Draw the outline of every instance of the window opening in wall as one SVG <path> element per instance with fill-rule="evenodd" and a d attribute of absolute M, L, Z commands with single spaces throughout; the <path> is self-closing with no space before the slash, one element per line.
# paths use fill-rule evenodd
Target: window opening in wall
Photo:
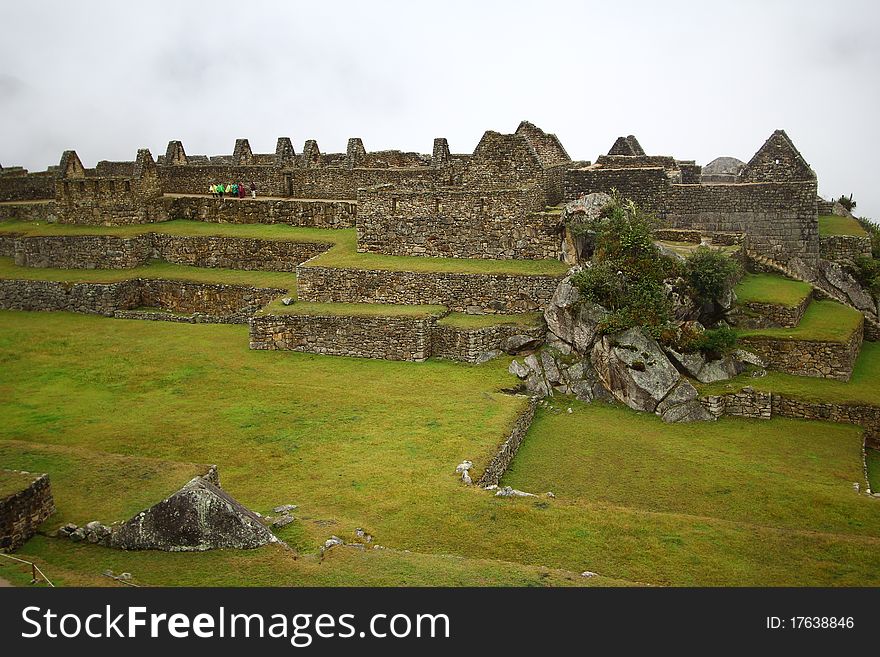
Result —
<path fill-rule="evenodd" d="M 111 181 L 113 180 L 109 181 L 109 191 L 111 192 L 115 192 L 115 181 Z"/>
<path fill-rule="evenodd" d="M 97 195 L 100 191 L 100 184 L 98 180 L 94 181 L 94 191 Z"/>
<path fill-rule="evenodd" d="M 131 190 L 131 188 L 130 181 L 126 180 L 125 182 L 124 180 L 124 188 L 126 192 L 130 192 Z"/>
<path fill-rule="evenodd" d="M 442 204 L 440 200 L 439 199 L 435 199 L 435 214 L 440 214 L 442 211 Z"/>
<path fill-rule="evenodd" d="M 480 198 L 479 212 L 483 215 L 486 211 L 486 199 L 484 198 Z"/>
<path fill-rule="evenodd" d="M 391 202 L 391 210 L 392 214 L 396 214 L 397 212 L 398 201 L 397 197 L 392 197 Z"/>
<path fill-rule="evenodd" d="M 68 193 L 69 191 L 69 184 L 66 180 L 63 184 L 63 187 L 64 193 Z"/>
<path fill-rule="evenodd" d="M 85 182 L 80 182 L 79 185 L 79 190 L 80 192 L 84 192 L 85 190 Z"/>

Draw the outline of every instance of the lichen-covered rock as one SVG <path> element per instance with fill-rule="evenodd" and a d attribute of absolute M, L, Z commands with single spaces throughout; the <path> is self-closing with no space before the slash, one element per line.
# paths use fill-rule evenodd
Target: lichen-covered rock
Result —
<path fill-rule="evenodd" d="M 571 282 L 571 275 L 560 282 L 544 313 L 545 320 L 549 331 L 561 340 L 567 343 L 575 350 L 582 354 L 587 354 L 598 336 L 599 323 L 608 316 L 608 311 L 595 303 L 580 300 L 580 294 Z"/>
<path fill-rule="evenodd" d="M 528 351 L 532 351 L 540 346 L 542 339 L 538 337 L 522 334 L 518 334 L 509 337 L 502 341 L 501 348 L 506 354 L 515 355 Z"/>
<path fill-rule="evenodd" d="M 688 375 L 697 378 L 706 361 L 705 357 L 701 352 L 687 353 L 680 352 L 671 347 L 666 346 L 664 350 L 669 357 L 673 364 L 677 366 L 679 370 Z"/>
<path fill-rule="evenodd" d="M 743 369 L 741 363 L 733 356 L 728 355 L 722 358 L 706 362 L 695 377 L 702 383 L 712 383 L 730 379 L 741 373 Z"/>
<path fill-rule="evenodd" d="M 600 380 L 614 397 L 635 410 L 654 412 L 659 404 L 679 381 L 681 375 L 664 354 L 655 340 L 647 336 L 638 328 L 632 328 L 622 333 L 603 337 L 595 343 L 592 353 L 592 362 Z"/>
<path fill-rule="evenodd" d="M 662 401 L 658 405 L 655 412 L 666 422 L 673 423 L 677 422 L 708 421 L 716 419 L 700 402 L 698 398 L 698 392 L 690 382 L 682 378 Z"/>
<path fill-rule="evenodd" d="M 865 291 L 851 275 L 845 271 L 840 264 L 826 260 L 821 260 L 819 265 L 821 279 L 848 299 L 851 304 L 860 311 L 877 314 L 877 307 L 871 295 Z"/>
<path fill-rule="evenodd" d="M 127 550 L 202 551 L 220 548 L 253 549 L 278 540 L 253 512 L 246 508 L 218 487 L 201 477 L 197 477 L 166 499 L 141 512 L 115 529 L 110 538 L 110 546 Z"/>

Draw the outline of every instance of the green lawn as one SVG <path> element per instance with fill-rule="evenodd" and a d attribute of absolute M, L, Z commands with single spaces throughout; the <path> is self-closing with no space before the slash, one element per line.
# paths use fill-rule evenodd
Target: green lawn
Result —
<path fill-rule="evenodd" d="M 735 289 L 738 302 L 743 304 L 748 303 L 770 304 L 796 308 L 811 292 L 812 288 L 809 283 L 791 280 L 778 275 L 764 274 L 746 274 Z"/>
<path fill-rule="evenodd" d="M 526 313 L 506 315 L 500 314 L 471 314 L 452 312 L 437 322 L 437 324 L 466 329 L 475 329 L 505 324 L 514 324 L 526 327 L 536 327 L 542 322 L 542 315 L 538 313 Z"/>
<path fill-rule="evenodd" d="M 172 235 L 200 237 L 217 236 L 264 239 L 268 240 L 334 244 L 340 239 L 342 231 L 337 230 L 303 227 L 295 227 L 284 224 L 238 224 L 220 223 L 186 220 L 174 220 L 165 222 L 120 226 L 89 226 L 16 221 L 0 222 L 0 234 L 7 232 L 23 233 L 30 236 L 99 235 L 108 235 L 128 237 L 149 233 L 159 233 Z"/>
<path fill-rule="evenodd" d="M 408 305 L 357 303 L 335 303 L 295 302 L 286 306 L 278 299 L 259 311 L 257 315 L 315 315 L 350 316 L 407 317 L 422 318 L 445 313 L 447 307 L 436 305 Z"/>
<path fill-rule="evenodd" d="M 22 472 L 15 472 L 5 469 L 0 469 L 0 500 L 1 500 L 28 487 L 35 480 L 35 474 L 30 474 Z M 2 468 L 6 468 L 20 470 L 25 468 L 17 468 L 10 462 L 4 459 L 0 455 L 0 464 L 2 464 Z"/>
<path fill-rule="evenodd" d="M 819 227 L 819 233 L 821 237 L 840 235 L 849 236 L 868 237 L 867 233 L 858 222 L 855 218 L 833 215 L 826 215 L 818 217 Z"/>
<path fill-rule="evenodd" d="M 751 386 L 757 390 L 767 392 L 776 392 L 811 401 L 825 401 L 837 403 L 866 404 L 880 406 L 880 343 L 867 341 L 863 344 L 850 381 L 846 382 L 813 377 L 796 376 L 777 372 L 768 371 L 766 375 L 758 378 L 745 374 L 730 380 L 709 384 L 696 384 L 702 395 L 717 395 L 741 390 L 744 386 Z"/>
<path fill-rule="evenodd" d="M 340 236 L 335 247 L 311 260 L 304 266 L 314 266 L 398 271 L 530 275 L 542 275 L 563 276 L 569 268 L 565 263 L 555 260 L 507 260 L 444 258 L 409 256 L 397 256 L 358 252 L 356 232 L 352 229 L 335 231 Z"/>
<path fill-rule="evenodd" d="M 147 265 L 130 269 L 117 270 L 103 269 L 76 269 L 34 268 L 15 265 L 13 259 L 8 257 L 0 257 L 0 279 L 37 280 L 72 282 L 93 282 L 108 283 L 139 278 L 164 279 L 221 284 L 237 284 L 295 290 L 296 278 L 293 272 L 248 271 L 213 268 L 204 268 L 172 264 L 162 261 L 154 261 Z"/>
<path fill-rule="evenodd" d="M 872 492 L 880 492 L 880 450 L 872 449 L 866 449 L 866 461 L 868 481 Z"/>
<path fill-rule="evenodd" d="M 859 311 L 834 301 L 812 301 L 797 327 L 789 328 L 769 328 L 737 330 L 739 337 L 763 337 L 777 339 L 785 339 L 820 342 L 848 342 L 863 320 L 863 316 Z"/>
<path fill-rule="evenodd" d="M 573 414 L 540 409 L 527 437 L 502 482 L 527 491 L 551 490 L 560 498 L 582 498 L 632 508 L 718 518 L 736 522 L 880 537 L 880 508 L 872 501 L 854 494 L 852 484 L 864 480 L 861 463 L 862 429 L 851 425 L 823 424 L 779 418 L 769 421 L 724 419 L 714 423 L 665 424 L 652 415 L 635 413 L 619 405 L 567 403 Z"/>
<path fill-rule="evenodd" d="M 476 478 L 509 431 L 525 401 L 497 392 L 515 383 L 504 357 L 478 367 L 441 360 L 411 363 L 247 350 L 247 327 L 116 320 L 86 315 L 2 311 L 0 317 L 0 439 L 33 445 L 37 454 L 60 454 L 42 464 L 57 485 L 59 514 L 43 525 L 48 532 L 66 518 L 90 516 L 108 523 L 169 486 L 158 471 L 144 482 L 141 500 L 128 499 L 137 482 L 110 485 L 110 472 L 136 465 L 126 476 L 136 480 L 154 461 L 180 463 L 184 481 L 194 463 L 218 463 L 224 489 L 261 514 L 282 503 L 298 504 L 297 521 L 279 532 L 303 556 L 294 562 L 275 548 L 202 554 L 126 553 L 39 536 L 18 551 L 64 583 L 99 583 L 101 569 L 128 570 L 139 584 L 582 584 L 570 574 L 590 570 L 614 581 L 667 585 L 880 585 L 880 535 L 855 496 L 850 506 L 840 488 L 850 486 L 861 461 L 851 429 L 810 423 L 778 424 L 734 420 L 692 428 L 691 443 L 706 429 L 712 447 L 688 452 L 721 480 L 743 488 L 716 509 L 698 496 L 711 490 L 709 474 L 692 475 L 693 485 L 656 478 L 647 501 L 621 489 L 633 485 L 632 464 L 643 462 L 642 443 L 655 446 L 653 468 L 694 472 L 673 449 L 661 449 L 667 427 L 657 418 L 619 409 L 566 402 L 574 411 L 560 414 L 586 442 L 593 436 L 617 445 L 616 460 L 602 464 L 610 473 L 587 471 L 582 476 L 602 478 L 610 489 L 594 497 L 568 480 L 569 463 L 551 460 L 530 485 L 538 494 L 553 489 L 558 498 L 502 499 L 459 482 L 453 470 L 462 459 L 474 460 Z M 346 548 L 318 564 L 316 547 L 332 534 L 351 540 L 357 527 L 367 529 L 388 552 Z M 67 453 L 94 453 L 95 464 L 106 463 L 106 475 L 65 464 Z M 805 512 L 798 522 L 786 491 L 789 484 Z M 768 465 L 747 457 L 747 440 L 732 434 L 745 434 Z M 3 457 L 33 468 L 37 457 Z M 753 515 L 742 519 L 736 511 L 751 506 Z M 802 483 L 790 474 L 800 467 Z"/>

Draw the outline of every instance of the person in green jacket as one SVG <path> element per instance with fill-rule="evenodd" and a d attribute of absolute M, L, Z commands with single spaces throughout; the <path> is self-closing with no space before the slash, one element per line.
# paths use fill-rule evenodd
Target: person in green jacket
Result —
<path fill-rule="evenodd" d="M 234 182 L 231 186 L 231 193 L 232 197 L 237 197 L 238 195 L 238 184 Z"/>

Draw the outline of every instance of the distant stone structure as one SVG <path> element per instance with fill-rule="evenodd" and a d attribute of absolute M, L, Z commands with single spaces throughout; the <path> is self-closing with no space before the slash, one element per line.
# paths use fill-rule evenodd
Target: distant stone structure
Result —
<path fill-rule="evenodd" d="M 436 138 L 430 155 L 392 150 L 369 152 L 359 137 L 350 139 L 345 153 L 322 153 L 316 141 L 308 139 L 298 154 L 287 136 L 278 139 L 274 154 L 253 153 L 247 138 L 236 140 L 232 155 L 213 156 L 187 155 L 182 142 L 172 140 L 157 161 L 143 148 L 133 162 L 102 162 L 87 170 L 74 151 L 65 151 L 58 166 L 36 174 L 17 167 L 0 169 L 0 219 L 30 219 L 62 223 L 111 225 L 158 222 L 171 218 L 250 223 L 273 223 L 332 228 L 357 227 L 359 251 L 398 255 L 509 259 L 561 258 L 565 236 L 558 212 L 547 209 L 593 192 L 620 191 L 675 228 L 746 235 L 748 248 L 812 279 L 819 260 L 816 176 L 784 131 L 776 130 L 748 163 L 721 157 L 703 169 L 693 161 L 647 154 L 634 136 L 620 137 L 596 163 L 572 161 L 557 137 L 524 120 L 511 135 L 487 130 L 472 154 L 452 154 L 445 138 Z M 258 201 L 225 202 L 208 197 L 209 185 L 227 182 L 256 183 Z"/>

